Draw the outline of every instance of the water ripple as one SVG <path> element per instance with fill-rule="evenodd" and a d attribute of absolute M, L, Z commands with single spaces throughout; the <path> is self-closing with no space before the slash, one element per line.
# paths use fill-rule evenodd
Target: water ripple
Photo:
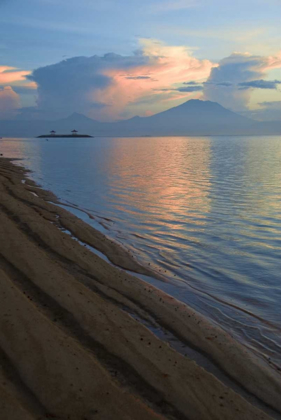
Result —
<path fill-rule="evenodd" d="M 85 220 L 122 242 L 144 263 L 165 274 L 168 282 L 155 281 L 155 285 L 190 305 L 230 332 L 261 356 L 271 358 L 271 363 L 281 364 L 280 310 L 281 298 L 281 216 L 281 137 L 207 137 L 203 138 L 167 137 L 163 138 L 75 139 L 56 139 L 46 142 L 36 139 L 16 139 L 2 140 L 1 150 L 4 154 L 25 159 L 25 164 L 35 171 L 34 177 L 46 188 L 53 190 L 58 196 L 73 203 L 86 211 Z"/>

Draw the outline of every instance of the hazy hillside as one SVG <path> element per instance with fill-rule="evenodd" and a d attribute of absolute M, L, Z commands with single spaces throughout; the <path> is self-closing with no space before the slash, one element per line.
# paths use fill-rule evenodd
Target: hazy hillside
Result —
<path fill-rule="evenodd" d="M 190 100 L 181 105 L 149 117 L 135 117 L 131 119 L 114 122 L 113 123 L 99 122 L 77 113 L 73 114 L 67 118 L 54 121 L 0 121 L 0 135 L 10 137 L 34 137 L 54 130 L 58 133 L 67 133 L 74 129 L 78 130 L 79 133 L 88 134 L 96 136 L 142 136 L 149 135 L 153 136 L 182 135 L 270 135 L 281 134 L 281 122 L 276 121 L 272 122 L 257 122 L 237 114 L 223 107 L 217 103 L 209 101 L 194 100 Z"/>

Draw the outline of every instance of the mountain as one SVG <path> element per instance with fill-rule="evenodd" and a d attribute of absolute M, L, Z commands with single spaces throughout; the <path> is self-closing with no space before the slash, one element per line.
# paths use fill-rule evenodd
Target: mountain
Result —
<path fill-rule="evenodd" d="M 255 122 L 226 109 L 217 103 L 209 101 L 194 100 L 190 100 L 181 105 L 167 110 L 149 117 L 141 118 L 137 120 L 124 121 L 122 127 L 129 131 L 137 130 L 140 134 L 159 135 L 204 135 L 239 134 L 251 129 Z"/>
<path fill-rule="evenodd" d="M 246 118 L 227 109 L 215 102 L 198 100 L 189 100 L 181 105 L 148 117 L 136 117 L 126 120 L 122 120 L 115 122 L 102 122 L 96 121 L 81 114 L 75 113 L 64 119 L 53 121 L 27 121 L 23 120 L 5 121 L 0 121 L 0 136 L 5 137 L 34 137 L 54 130 L 58 133 L 67 133 L 74 129 L 80 133 L 98 136 L 159 136 L 188 135 L 192 136 L 223 135 L 281 135 L 281 122 L 259 122 Z"/>

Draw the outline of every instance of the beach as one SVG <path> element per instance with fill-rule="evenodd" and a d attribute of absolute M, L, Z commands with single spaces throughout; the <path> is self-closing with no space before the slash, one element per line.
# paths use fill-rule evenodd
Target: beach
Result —
<path fill-rule="evenodd" d="M 51 192 L 45 191 L 28 179 L 26 170 L 8 159 L 0 158 L 0 294 L 1 298 L 0 363 L 0 418 L 7 419 L 149 419 L 256 419 L 280 418 L 281 406 L 280 400 L 281 390 L 280 371 L 269 366 L 232 338 L 230 334 L 216 326 L 187 306 L 138 278 L 138 274 L 156 276 L 153 272 L 139 263 L 122 247 L 60 206 L 58 200 Z M 158 330 L 175 337 L 179 345 L 193 348 L 209 362 L 209 368 L 176 350 L 166 341 L 159 337 Z M 91 247 L 104 254 L 110 262 L 91 251 Z"/>

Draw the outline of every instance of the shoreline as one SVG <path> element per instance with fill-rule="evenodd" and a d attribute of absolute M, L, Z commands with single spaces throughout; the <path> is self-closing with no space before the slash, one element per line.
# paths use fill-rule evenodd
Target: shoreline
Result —
<path fill-rule="evenodd" d="M 0 349 L 15 371 L 13 378 L 19 376 L 22 380 L 7 380 L 7 387 L 0 385 L 0 395 L 8 395 L 5 411 L 9 413 L 9 398 L 19 410 L 24 410 L 26 416 L 13 418 L 47 418 L 46 413 L 61 419 L 106 418 L 177 418 L 199 419 L 280 418 L 281 404 L 278 398 L 281 389 L 279 372 L 271 370 L 228 334 L 185 305 L 120 268 L 151 276 L 156 274 L 137 263 L 124 249 L 68 211 L 49 202 L 60 204 L 52 193 L 43 190 L 25 176 L 27 172 L 23 167 L 13 165 L 12 160 L 0 158 L 0 231 L 1 235 L 0 256 L 1 295 L 4 302 L 1 315 Z M 183 343 L 187 343 L 212 360 L 226 375 L 260 400 L 260 408 L 188 358 L 183 356 L 157 337 L 136 317 L 163 327 Z M 67 229 L 75 238 L 105 254 L 114 265 L 109 264 L 60 229 Z M 4 369 L 0 369 L 0 377 L 8 377 Z M 274 411 L 265 408 L 270 405 Z"/>

